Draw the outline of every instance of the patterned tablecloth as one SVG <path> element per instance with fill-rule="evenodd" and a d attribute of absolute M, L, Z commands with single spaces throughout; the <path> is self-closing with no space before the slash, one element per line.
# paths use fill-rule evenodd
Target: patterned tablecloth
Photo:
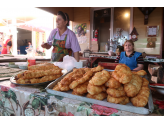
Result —
<path fill-rule="evenodd" d="M 4 78 L 13 76 L 14 75 L 21 71 L 20 69 L 16 69 L 8 68 L 0 66 L 0 116 L 22 116 L 20 115 L 26 116 L 30 115 L 35 116 L 66 116 L 103 116 L 101 115 L 110 116 L 137 116 L 141 114 L 137 114 L 129 112 L 119 110 L 99 105 L 81 101 L 75 100 L 68 98 L 62 97 L 57 95 L 53 95 L 45 92 L 45 87 L 48 85 L 40 86 L 20 86 L 13 84 L 8 80 L 3 80 Z M 153 113 L 148 115 L 164 115 L 164 101 L 160 102 L 154 98 L 154 103 L 155 101 L 154 108 L 155 108 Z M 155 90 L 152 90 L 152 96 L 157 98 L 161 100 L 164 100 L 164 96 L 158 93 L 157 94 Z"/>
<path fill-rule="evenodd" d="M 140 116 L 140 114 L 130 113 L 132 112 L 121 111 L 116 109 L 103 106 L 86 102 L 84 102 L 63 97 L 46 93 L 44 89 L 47 86 L 20 86 L 13 84 L 12 84 L 9 80 L 0 82 L 0 115 L 3 116 L 16 116 L 14 115 L 20 116 L 22 115 L 25 116 L 54 116 L 98 116 L 102 115 L 109 116 Z M 160 113 L 158 113 L 159 109 L 156 105 L 156 110 L 158 110 L 158 112 L 154 111 L 156 112 L 148 115 L 163 115 Z"/>

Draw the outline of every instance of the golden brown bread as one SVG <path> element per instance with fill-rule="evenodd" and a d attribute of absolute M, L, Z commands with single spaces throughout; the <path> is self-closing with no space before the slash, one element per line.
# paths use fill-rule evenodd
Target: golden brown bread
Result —
<path fill-rule="evenodd" d="M 68 74 L 60 81 L 61 83 L 62 84 L 69 85 L 74 81 L 82 77 L 85 72 L 84 70 L 80 69 L 73 69 L 73 72 L 72 72 Z"/>
<path fill-rule="evenodd" d="M 77 94 L 76 92 L 72 91 L 73 96 L 74 95 L 83 96 L 86 94 Z"/>
<path fill-rule="evenodd" d="M 121 67 L 126 67 L 126 65 L 124 64 L 119 64 L 115 67 L 115 71 L 119 71 Z"/>
<path fill-rule="evenodd" d="M 91 68 L 91 71 L 96 72 L 97 72 L 101 71 L 105 68 L 99 65 L 97 67 L 93 68 Z"/>
<path fill-rule="evenodd" d="M 132 78 L 132 74 L 123 74 L 119 80 L 120 83 L 125 84 L 129 83 L 130 82 Z"/>
<path fill-rule="evenodd" d="M 137 74 L 138 75 L 143 76 L 147 74 L 146 71 L 142 70 L 138 71 L 132 71 L 133 74 Z"/>
<path fill-rule="evenodd" d="M 40 63 L 40 64 L 29 66 L 28 65 L 28 70 L 42 70 L 55 69 L 61 69 L 59 67 L 54 65 L 55 64 L 49 63 Z"/>
<path fill-rule="evenodd" d="M 52 75 L 48 76 L 44 76 L 39 78 L 25 79 L 24 77 L 20 78 L 17 80 L 16 79 L 16 83 L 23 84 L 30 84 L 41 83 L 54 80 L 60 77 L 62 75 L 56 75 L 50 76 Z"/>
<path fill-rule="evenodd" d="M 69 73 L 59 82 L 64 85 L 69 85 L 72 81 L 73 72 Z"/>
<path fill-rule="evenodd" d="M 117 81 L 117 80 L 112 77 L 112 78 L 109 79 L 105 84 L 106 87 L 113 88 L 119 88 L 121 85 L 121 83 Z"/>
<path fill-rule="evenodd" d="M 142 107 L 146 106 L 146 105 L 148 102 L 150 91 L 149 86 L 148 88 L 148 84 L 149 82 L 144 78 L 143 77 L 143 82 L 142 87 L 138 94 L 136 94 L 138 95 L 130 99 L 133 105 L 138 107 Z"/>
<path fill-rule="evenodd" d="M 122 97 L 120 97 L 116 98 L 109 95 L 107 97 L 107 101 L 111 103 L 114 103 L 119 104 L 125 100 L 126 98 L 126 96 Z"/>
<path fill-rule="evenodd" d="M 87 87 L 88 94 L 89 92 L 91 95 L 95 95 L 101 93 L 102 92 L 106 92 L 106 88 L 105 85 L 100 86 L 96 86 L 89 83 Z"/>
<path fill-rule="evenodd" d="M 53 88 L 53 90 L 58 91 L 60 91 L 59 85 L 59 81 Z"/>
<path fill-rule="evenodd" d="M 107 96 L 106 92 L 101 92 L 101 93 L 94 95 L 92 95 L 88 93 L 86 97 L 94 99 L 101 100 L 105 99 Z"/>
<path fill-rule="evenodd" d="M 82 77 L 83 78 L 80 78 L 74 81 L 69 85 L 70 89 L 73 89 L 78 86 L 78 85 L 83 83 L 90 79 L 90 78 L 93 74 L 93 72 L 91 71 L 89 71 L 85 73 Z"/>
<path fill-rule="evenodd" d="M 39 81 L 39 83 L 50 81 L 54 80 L 60 77 L 61 76 L 63 76 L 59 74 L 58 76 L 58 74 L 56 75 L 43 76 Z"/>
<path fill-rule="evenodd" d="M 145 78 L 142 78 L 143 81 L 142 86 L 148 86 L 149 85 L 149 81 Z"/>
<path fill-rule="evenodd" d="M 120 87 L 116 89 L 108 88 L 106 92 L 107 92 L 107 94 L 113 97 L 121 97 L 126 96 L 126 94 L 124 90 L 123 86 Z"/>
<path fill-rule="evenodd" d="M 60 91 L 66 91 L 70 90 L 70 87 L 69 87 L 72 82 L 75 81 L 79 80 L 85 73 L 85 70 L 82 68 L 78 69 L 73 69 L 73 72 L 72 72 L 68 74 L 60 81 L 58 85 L 59 89 L 58 89 L 56 85 L 56 87 L 57 89 L 55 90 L 59 90 L 60 88 Z M 74 90 L 78 90 L 80 89 L 76 89 Z M 85 78 L 86 80 L 86 75 Z M 83 79 L 84 81 L 84 78 Z"/>
<path fill-rule="evenodd" d="M 104 84 L 106 83 L 104 82 L 107 82 L 109 80 L 110 76 L 109 72 L 105 70 L 103 70 L 103 71 L 95 73 L 95 74 L 89 82 L 91 84 L 96 86 L 100 86 Z"/>
<path fill-rule="evenodd" d="M 61 69 L 57 66 L 53 65 L 55 64 L 49 63 L 41 63 L 41 64 L 29 66 L 29 68 L 28 66 L 29 70 L 23 72 L 16 75 L 15 78 L 16 82 L 22 84 L 29 84 L 40 83 L 54 80 L 60 77 L 61 75 L 62 77 L 62 69 Z"/>
<path fill-rule="evenodd" d="M 115 71 L 113 71 L 112 76 L 118 81 L 123 84 L 126 84 L 130 82 L 132 78 L 132 73 L 129 67 L 124 64 L 120 64 L 116 66 Z"/>
<path fill-rule="evenodd" d="M 142 84 L 142 77 L 138 76 L 140 75 L 134 74 L 133 73 L 131 81 L 127 84 L 124 85 L 124 91 L 125 91 L 127 96 L 129 97 L 133 97 L 137 95 L 139 92 L 141 88 Z"/>
<path fill-rule="evenodd" d="M 15 80 L 19 80 L 18 79 L 23 77 L 23 79 L 24 77 L 25 79 L 24 74 L 34 72 L 39 71 L 37 70 L 27 70 L 25 71 L 20 73 L 15 76 Z"/>
<path fill-rule="evenodd" d="M 89 82 L 85 82 L 85 83 L 79 85 L 75 88 L 73 89 L 74 93 L 81 95 L 87 93 L 87 87 Z"/>
<path fill-rule="evenodd" d="M 29 79 L 41 77 L 46 76 L 58 74 L 61 75 L 62 73 L 61 74 L 61 69 L 59 70 L 60 69 L 55 70 L 57 69 L 50 69 L 48 70 L 42 70 L 30 71 L 26 72 L 26 70 L 23 74 L 24 79 Z"/>
<path fill-rule="evenodd" d="M 125 96 L 127 97 L 121 102 L 119 104 L 125 105 L 130 102 L 129 97 Z"/>
<path fill-rule="evenodd" d="M 91 70 L 91 68 L 82 68 L 85 72 L 85 73 Z"/>
<path fill-rule="evenodd" d="M 60 91 L 69 91 L 70 90 L 69 85 L 67 85 L 61 84 L 59 81 L 59 86 L 58 84 Z"/>

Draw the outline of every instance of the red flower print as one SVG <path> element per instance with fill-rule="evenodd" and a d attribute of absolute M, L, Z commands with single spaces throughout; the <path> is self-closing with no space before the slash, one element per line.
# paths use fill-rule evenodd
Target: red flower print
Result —
<path fill-rule="evenodd" d="M 4 91 L 8 91 L 10 88 L 2 86 L 1 85 L 1 90 Z"/>
<path fill-rule="evenodd" d="M 164 101 L 156 100 L 157 101 L 153 102 L 154 104 L 159 105 L 157 106 L 161 109 L 164 109 Z"/>
<path fill-rule="evenodd" d="M 75 116 L 70 112 L 68 112 L 68 114 L 64 112 L 61 112 L 57 115 L 60 116 Z"/>
<path fill-rule="evenodd" d="M 119 111 L 117 109 L 105 107 L 106 106 L 102 106 L 95 104 L 94 105 L 93 103 L 92 108 L 95 112 L 96 114 L 101 115 L 107 115 L 108 116 L 114 113 L 117 113 Z"/>
<path fill-rule="evenodd" d="M 70 112 L 68 112 L 68 116 L 75 116 Z"/>
<path fill-rule="evenodd" d="M 17 85 L 11 83 L 10 85 L 12 88 L 17 87 Z"/>
<path fill-rule="evenodd" d="M 164 109 L 164 105 L 160 105 L 158 106 L 160 109 Z"/>
<path fill-rule="evenodd" d="M 153 102 L 155 104 L 160 105 L 164 105 L 164 101 L 155 100 L 157 101 Z"/>

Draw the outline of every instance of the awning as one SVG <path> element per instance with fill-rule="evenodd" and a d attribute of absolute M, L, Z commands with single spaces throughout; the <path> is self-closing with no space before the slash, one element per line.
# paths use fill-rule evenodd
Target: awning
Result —
<path fill-rule="evenodd" d="M 24 23 L 22 24 L 17 24 L 17 28 L 19 28 L 31 31 L 41 32 L 45 32 L 45 31 L 39 28 L 34 27 L 27 25 Z"/>
<path fill-rule="evenodd" d="M 2 19 L 0 19 L 0 26 L 6 26 L 8 24 Z"/>
<path fill-rule="evenodd" d="M 40 32 L 51 31 L 53 30 L 53 23 L 51 23 L 50 19 L 43 19 L 37 18 L 39 19 L 33 19 L 35 20 L 28 21 L 24 23 L 19 23 L 17 24 L 17 28 L 20 28 L 28 30 Z"/>

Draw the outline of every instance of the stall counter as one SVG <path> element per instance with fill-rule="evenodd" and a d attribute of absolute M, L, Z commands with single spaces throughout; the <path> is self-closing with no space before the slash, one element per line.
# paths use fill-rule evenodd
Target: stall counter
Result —
<path fill-rule="evenodd" d="M 26 62 L 28 57 L 27 55 L 14 55 L 16 56 L 10 55 L 0 55 L 0 63 L 7 62 Z M 45 56 L 35 56 L 36 61 L 50 61 L 50 58 L 48 58 Z"/>

